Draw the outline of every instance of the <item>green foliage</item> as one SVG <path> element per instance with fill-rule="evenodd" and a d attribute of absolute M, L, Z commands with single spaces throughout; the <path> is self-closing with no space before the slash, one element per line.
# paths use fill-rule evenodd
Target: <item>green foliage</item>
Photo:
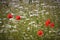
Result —
<path fill-rule="evenodd" d="M 60 20 L 60 13 L 59 13 L 60 9 L 59 9 L 59 5 L 56 4 L 57 4 L 52 2 L 52 3 L 49 1 L 44 2 L 44 0 L 40 0 L 40 2 L 33 2 L 34 3 L 30 2 L 31 4 L 28 3 L 28 4 L 22 2 L 20 3 L 20 1 L 17 3 L 16 4 L 18 4 L 19 6 L 15 5 L 12 4 L 10 5 L 9 3 L 8 6 L 6 4 L 3 4 L 0 2 L 0 5 L 1 7 L 0 7 L 0 22 L 2 22 L 2 23 L 0 23 L 0 40 L 59 40 L 60 39 L 60 37 L 56 35 L 60 33 L 57 33 L 57 31 L 59 30 L 58 28 L 59 28 L 60 25 L 59 25 L 60 23 L 59 23 L 60 21 L 59 20 Z M 51 21 L 55 23 L 55 27 L 54 28 L 47 28 L 45 27 L 45 22 L 47 19 L 51 19 Z M 38 30 L 43 30 L 44 31 L 44 35 L 42 37 L 40 37 L 37 35 L 37 32 Z M 14 17 L 12 19 L 8 19 L 7 16 L 8 13 L 12 13 Z M 18 15 L 21 16 L 21 20 L 17 20 L 15 18 Z M 6 1 L 10 3 L 11 1 Z M 16 8 L 15 6 L 17 6 Z M 44 6 L 46 6 L 45 8 Z M 13 6 L 12 5 L 13 5 Z M 53 6 L 53 7 L 52 7 Z"/>

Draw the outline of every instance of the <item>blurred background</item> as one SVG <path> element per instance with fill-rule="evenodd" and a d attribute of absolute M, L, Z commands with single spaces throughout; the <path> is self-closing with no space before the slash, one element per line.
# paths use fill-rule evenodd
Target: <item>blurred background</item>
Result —
<path fill-rule="evenodd" d="M 0 0 L 0 40 L 60 40 L 60 0 Z M 54 23 L 54 28 L 49 28 L 51 27 L 47 28 L 45 25 L 45 21 L 48 19 L 52 20 L 50 21 Z M 44 32 L 42 37 L 41 37 L 37 35 L 38 30 L 43 30 Z M 13 18 L 7 18 L 7 17 L 9 13 L 12 14 Z M 19 19 L 20 20 L 16 20 L 16 17 L 17 15 L 21 17 L 17 19 Z"/>

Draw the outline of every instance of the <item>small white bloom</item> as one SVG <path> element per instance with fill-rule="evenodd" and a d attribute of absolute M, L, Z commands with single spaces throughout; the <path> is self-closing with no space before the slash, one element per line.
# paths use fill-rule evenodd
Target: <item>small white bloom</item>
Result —
<path fill-rule="evenodd" d="M 14 20 L 14 18 L 10 18 L 12 19 L 8 19 L 10 20 Z"/>
<path fill-rule="evenodd" d="M 4 29 L 0 30 L 0 33 L 4 32 L 3 31 L 3 30 Z"/>
<path fill-rule="evenodd" d="M 30 30 L 30 27 L 28 27 L 27 30 Z"/>
<path fill-rule="evenodd" d="M 30 20 L 28 17 L 26 20 Z"/>
<path fill-rule="evenodd" d="M 7 24 L 6 27 L 7 28 L 11 28 L 12 26 Z"/>
<path fill-rule="evenodd" d="M 47 10 L 41 10 L 40 13 L 42 13 L 46 11 Z"/>
<path fill-rule="evenodd" d="M 49 31 L 50 34 L 52 31 Z"/>
<path fill-rule="evenodd" d="M 5 27 L 5 25 L 2 25 L 2 27 Z"/>
<path fill-rule="evenodd" d="M 24 7 L 22 6 L 19 7 L 20 9 Z"/>
<path fill-rule="evenodd" d="M 39 10 L 33 10 L 37 12 Z"/>
<path fill-rule="evenodd" d="M 19 11 L 20 15 L 21 14 L 25 13 L 23 11 Z"/>
<path fill-rule="evenodd" d="M 24 9 L 29 9 L 27 7 Z"/>
<path fill-rule="evenodd" d="M 50 7 L 50 5 L 47 5 L 47 7 Z"/>
<path fill-rule="evenodd" d="M 10 12 L 10 10 L 7 10 L 6 13 Z"/>
<path fill-rule="evenodd" d="M 44 12 L 41 14 L 44 15 Z"/>
<path fill-rule="evenodd" d="M 34 36 L 30 35 L 31 38 Z"/>
<path fill-rule="evenodd" d="M 19 16 L 22 18 L 26 18 L 26 16 Z"/>
<path fill-rule="evenodd" d="M 16 28 L 16 24 L 15 26 L 12 27 L 15 28 Z"/>
<path fill-rule="evenodd" d="M 18 7 L 20 5 L 14 5 L 14 7 Z"/>
<path fill-rule="evenodd" d="M 25 36 L 28 36 L 28 34 L 25 34 Z"/>
<path fill-rule="evenodd" d="M 4 33 L 7 33 L 7 30 L 5 30 Z"/>
<path fill-rule="evenodd" d="M 34 14 L 34 16 L 38 16 L 38 14 Z"/>
<path fill-rule="evenodd" d="M 2 23 L 1 20 L 0 23 Z"/>
<path fill-rule="evenodd" d="M 45 12 L 47 10 L 43 10 L 40 12 Z"/>
<path fill-rule="evenodd" d="M 24 40 L 28 39 L 25 37 L 24 37 Z"/>
<path fill-rule="evenodd" d="M 36 22 L 34 21 L 32 21 L 28 24 L 30 25 Z"/>
<path fill-rule="evenodd" d="M 45 8 L 48 6 L 43 6 Z"/>
<path fill-rule="evenodd" d="M 11 0 L 14 1 L 20 1 L 18 0 Z"/>
<path fill-rule="evenodd" d="M 9 32 L 17 32 L 19 30 L 14 29 Z"/>
<path fill-rule="evenodd" d="M 35 16 L 31 14 L 30 17 Z"/>
<path fill-rule="evenodd" d="M 45 3 L 41 3 L 41 5 L 45 5 Z"/>
<path fill-rule="evenodd" d="M 10 13 L 13 15 L 14 15 L 14 13 Z"/>
<path fill-rule="evenodd" d="M 37 25 L 35 23 L 34 26 L 35 27 L 37 28 Z"/>
<path fill-rule="evenodd" d="M 49 14 L 49 12 L 46 12 L 46 14 Z"/>

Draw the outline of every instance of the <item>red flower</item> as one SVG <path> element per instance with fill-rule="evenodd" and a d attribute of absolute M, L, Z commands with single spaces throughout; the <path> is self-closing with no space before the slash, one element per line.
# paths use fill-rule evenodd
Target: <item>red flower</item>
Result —
<path fill-rule="evenodd" d="M 53 28 L 54 28 L 54 23 L 50 23 L 50 27 Z"/>
<path fill-rule="evenodd" d="M 45 26 L 49 26 L 50 22 L 50 19 L 48 19 L 47 21 L 46 19 Z"/>
<path fill-rule="evenodd" d="M 8 19 L 13 18 L 13 16 L 10 12 L 7 16 L 7 18 L 10 18 Z"/>
<path fill-rule="evenodd" d="M 20 16 L 16 16 L 16 20 L 20 20 L 22 18 Z"/>
<path fill-rule="evenodd" d="M 40 29 L 37 33 L 38 36 L 43 36 L 43 31 L 41 30 Z"/>

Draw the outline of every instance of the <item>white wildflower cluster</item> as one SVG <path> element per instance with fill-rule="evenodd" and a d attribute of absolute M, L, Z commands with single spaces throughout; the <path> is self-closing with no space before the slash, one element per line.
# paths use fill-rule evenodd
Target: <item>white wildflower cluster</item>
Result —
<path fill-rule="evenodd" d="M 35 21 L 32 21 L 28 24 L 30 25 L 35 24 Z"/>

